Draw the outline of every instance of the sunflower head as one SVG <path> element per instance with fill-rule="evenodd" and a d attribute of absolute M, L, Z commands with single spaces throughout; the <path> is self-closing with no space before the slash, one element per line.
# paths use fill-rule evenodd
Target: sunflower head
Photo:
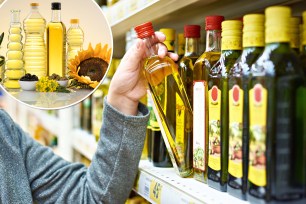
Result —
<path fill-rule="evenodd" d="M 79 82 L 89 86 L 93 88 L 97 87 L 97 86 L 102 79 L 106 72 L 108 66 L 110 62 L 111 52 L 111 48 L 108 48 L 108 43 L 102 47 L 101 43 L 97 44 L 94 50 L 90 42 L 87 50 L 79 51 L 77 55 L 73 59 L 69 60 L 68 65 L 69 72 L 68 72 L 71 77 L 75 79 Z"/>

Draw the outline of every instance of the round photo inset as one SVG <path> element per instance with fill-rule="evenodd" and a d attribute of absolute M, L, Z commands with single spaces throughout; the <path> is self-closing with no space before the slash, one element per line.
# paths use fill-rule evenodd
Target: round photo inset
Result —
<path fill-rule="evenodd" d="M 1 4 L 0 11 L 0 69 L 1 87 L 10 95 L 21 102 L 36 108 L 45 109 L 55 109 L 64 108 L 75 104 L 92 94 L 104 79 L 110 66 L 113 50 L 113 42 L 111 29 L 106 18 L 98 4 L 93 0 L 69 0 L 57 2 L 49 0 L 39 0 L 35 1 L 29 0 L 6 0 Z"/>

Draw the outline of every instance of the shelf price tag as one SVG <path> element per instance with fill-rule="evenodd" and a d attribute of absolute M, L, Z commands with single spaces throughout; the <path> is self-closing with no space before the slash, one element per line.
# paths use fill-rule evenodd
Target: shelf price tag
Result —
<path fill-rule="evenodd" d="M 159 204 L 161 203 L 161 199 L 162 185 L 154 180 L 152 180 L 150 186 L 150 199 L 152 199 L 155 203 Z"/>

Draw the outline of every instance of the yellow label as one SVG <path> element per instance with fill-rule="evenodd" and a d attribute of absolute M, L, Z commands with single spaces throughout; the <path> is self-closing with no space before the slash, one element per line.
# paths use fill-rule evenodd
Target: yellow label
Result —
<path fill-rule="evenodd" d="M 249 92 L 249 97 L 250 119 L 250 141 L 249 164 L 249 172 L 248 177 L 249 181 L 258 186 L 266 186 L 266 123 L 267 117 L 266 119 L 267 105 L 267 90 L 260 84 L 256 84 Z"/>
<path fill-rule="evenodd" d="M 178 153 L 179 158 L 181 162 L 184 161 L 184 140 L 185 122 L 185 107 L 183 102 L 180 96 L 176 92 L 176 135 L 175 140 L 176 146 Z"/>
<path fill-rule="evenodd" d="M 159 204 L 160 202 L 161 204 L 161 199 L 162 185 L 154 180 L 152 180 L 150 184 L 150 200 L 151 198 L 154 202 Z"/>
<path fill-rule="evenodd" d="M 220 105 L 221 99 L 221 92 L 218 88 L 217 86 L 214 86 L 209 90 L 208 95 L 209 101 L 208 99 L 209 117 L 209 146 L 208 165 L 209 167 L 217 171 L 221 169 L 221 161 L 220 157 L 221 153 L 221 147 L 220 126 L 220 121 L 221 103 Z"/>
<path fill-rule="evenodd" d="M 234 85 L 232 89 L 230 90 L 229 91 L 229 161 L 228 170 L 231 175 L 237 178 L 242 178 L 243 174 L 242 163 L 243 156 L 242 147 L 242 133 L 243 105 L 243 91 L 238 85 Z"/>

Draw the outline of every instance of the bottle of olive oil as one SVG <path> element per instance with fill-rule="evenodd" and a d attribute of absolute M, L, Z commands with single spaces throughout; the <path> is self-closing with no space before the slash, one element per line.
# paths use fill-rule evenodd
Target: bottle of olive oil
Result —
<path fill-rule="evenodd" d="M 249 128 L 248 89 L 250 78 L 251 65 L 255 62 L 262 52 L 265 44 L 264 37 L 264 26 L 265 18 L 263 14 L 248 14 L 243 17 L 243 50 L 241 55 L 230 70 L 229 75 L 229 99 L 228 103 L 229 109 L 229 151 L 228 174 L 228 184 L 227 189 L 228 193 L 246 201 L 248 162 L 249 133 L 248 126 Z"/>
<path fill-rule="evenodd" d="M 162 125 L 161 130 L 164 131 L 163 137 L 165 141 L 172 163 L 180 176 L 185 177 L 189 176 L 193 173 L 192 162 L 192 120 L 193 116 L 192 109 L 190 104 L 182 81 L 177 70 L 176 65 L 172 59 L 168 57 L 161 59 L 157 54 L 157 49 L 153 44 L 155 36 L 153 27 L 151 22 L 148 22 L 135 27 L 138 37 L 139 38 L 144 39 L 147 48 L 147 56 L 149 56 L 144 63 L 144 74 L 149 84 L 149 88 L 152 94 L 153 101 L 158 113 L 156 116 Z M 167 103 L 167 96 L 165 94 L 165 87 L 167 83 L 171 83 L 172 90 L 167 93 L 171 99 L 175 101 L 175 107 L 169 107 Z M 172 117 L 168 118 L 168 112 L 175 112 L 176 117 L 173 120 Z"/>
<path fill-rule="evenodd" d="M 61 20 L 61 3 L 57 2 L 54 2 L 51 4 L 52 14 L 51 22 L 48 23 L 47 28 L 47 74 L 48 76 L 53 74 L 53 73 L 57 74 L 61 76 L 65 76 L 66 74 L 66 28 L 64 24 Z"/>
<path fill-rule="evenodd" d="M 193 73 L 193 109 L 194 113 L 193 126 L 193 158 L 194 178 L 202 182 L 207 183 L 207 176 L 208 154 L 208 100 L 207 96 L 208 90 L 208 77 L 209 71 L 214 64 L 219 60 L 221 53 L 221 24 L 224 19 L 224 16 L 208 16 L 205 18 L 206 40 L 206 49 L 204 53 L 199 57 L 195 63 Z"/>
<path fill-rule="evenodd" d="M 152 141 L 152 160 L 153 166 L 160 167 L 172 167 L 172 165 L 171 160 L 164 141 L 162 137 L 162 133 L 159 125 L 153 110 L 152 111 L 150 117 L 151 135 Z M 175 30 L 171 28 L 161 28 L 159 31 L 165 34 L 166 38 L 164 42 L 168 50 L 168 52 L 174 52 L 175 38 Z M 172 94 L 167 94 L 167 92 L 172 91 L 172 88 L 166 81 L 165 86 L 165 94 L 168 98 L 167 99 L 167 104 L 172 103 L 175 107 L 175 101 L 168 97 Z M 171 114 L 173 115 L 171 116 L 175 118 L 175 114 Z M 168 111 L 168 118 L 170 113 Z"/>
<path fill-rule="evenodd" d="M 194 64 L 197 59 L 198 59 L 199 55 L 198 46 L 199 48 L 200 33 L 201 27 L 198 25 L 185 25 L 184 27 L 185 47 L 185 51 L 184 55 L 180 61 L 179 64 L 179 72 L 185 87 L 185 89 L 187 92 L 188 98 L 191 105 L 194 103 L 192 101 L 193 97 L 193 76 Z"/>
<path fill-rule="evenodd" d="M 293 50 L 298 54 L 300 53 L 300 27 L 301 19 L 298 17 L 291 17 L 290 20 L 290 45 Z"/>
<path fill-rule="evenodd" d="M 248 200 L 253 203 L 283 202 L 300 203 L 305 203 L 305 182 L 306 162 L 303 152 L 305 148 L 305 130 L 303 127 L 303 120 L 306 114 L 303 108 L 302 102 L 305 97 L 305 90 L 300 62 L 290 46 L 290 23 L 291 11 L 289 7 L 281 6 L 272 6 L 265 9 L 265 48 L 262 54 L 251 68 L 251 79 L 249 93 L 249 129 L 250 133 L 248 185 Z"/>
<path fill-rule="evenodd" d="M 220 191 L 226 191 L 227 187 L 228 155 L 228 136 L 229 138 L 228 130 L 229 126 L 228 103 L 228 94 L 229 90 L 228 85 L 228 75 L 230 69 L 241 54 L 242 46 L 242 22 L 239 20 L 228 20 L 222 22 L 221 56 L 217 63 L 211 68 L 208 79 L 208 99 L 209 117 L 208 121 L 209 127 L 209 143 L 208 166 L 208 185 Z"/>

